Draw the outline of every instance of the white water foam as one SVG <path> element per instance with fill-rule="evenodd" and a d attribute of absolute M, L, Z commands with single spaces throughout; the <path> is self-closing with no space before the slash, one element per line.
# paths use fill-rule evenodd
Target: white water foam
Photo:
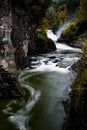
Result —
<path fill-rule="evenodd" d="M 66 57 L 66 59 L 65 57 L 63 61 L 65 62 L 69 62 L 67 61 L 71 62 L 72 61 L 76 62 L 81 59 L 79 58 L 81 57 L 71 57 L 73 58 Z"/>
<path fill-rule="evenodd" d="M 82 53 L 82 50 L 78 48 L 71 47 L 66 44 L 62 43 L 64 44 L 60 43 L 57 43 L 56 41 L 56 46 L 58 50 L 63 50 L 75 52 L 80 53 Z"/>
<path fill-rule="evenodd" d="M 13 104 L 16 104 L 17 101 L 15 100 L 11 101 L 10 101 L 8 105 L 7 103 L 6 109 L 2 110 L 5 114 L 9 114 L 10 115 L 14 114 L 12 111 L 11 113 L 12 109 L 11 105 Z"/>
<path fill-rule="evenodd" d="M 55 66 L 58 64 L 56 63 L 52 64 L 48 64 L 48 65 L 43 64 L 40 66 L 32 70 L 29 71 L 32 72 L 37 72 L 35 71 L 40 72 L 38 71 L 46 72 L 50 72 L 54 71 L 62 73 L 69 73 L 69 70 L 70 66 L 66 67 L 67 68 L 62 68 L 58 66 Z"/>
<path fill-rule="evenodd" d="M 17 111 L 16 113 L 10 112 L 11 109 L 12 111 L 11 105 L 14 103 L 16 103 L 16 101 L 12 101 L 5 107 L 7 108 L 3 110 L 3 112 L 10 115 L 8 119 L 8 120 L 16 125 L 16 127 L 20 129 L 21 130 L 31 130 L 31 128 L 29 128 L 29 121 L 31 117 L 29 114 L 29 113 L 37 102 L 39 100 L 41 93 L 39 90 L 36 90 L 30 86 L 26 84 L 22 83 L 21 85 L 28 90 L 31 94 L 31 95 L 28 99 L 25 106 Z M 22 82 L 24 81 L 25 77 L 23 79 L 23 75 L 27 72 L 25 71 L 24 71 L 20 74 L 19 78 L 19 81 Z"/>
<path fill-rule="evenodd" d="M 51 39 L 55 42 L 56 42 L 58 38 L 57 37 L 52 31 L 53 30 L 47 30 L 47 37 Z"/>
<path fill-rule="evenodd" d="M 29 125 L 30 124 L 28 124 L 31 117 L 29 114 L 29 113 L 32 109 L 36 103 L 38 101 L 41 94 L 39 90 L 37 91 L 33 89 L 33 88 L 28 85 L 29 86 L 22 84 L 23 86 L 24 87 L 28 89 L 31 93 L 31 96 L 28 100 L 26 104 L 23 108 L 18 111 L 13 115 L 9 117 L 9 120 L 15 124 L 20 130 L 28 130 L 26 129 L 30 130 Z"/>

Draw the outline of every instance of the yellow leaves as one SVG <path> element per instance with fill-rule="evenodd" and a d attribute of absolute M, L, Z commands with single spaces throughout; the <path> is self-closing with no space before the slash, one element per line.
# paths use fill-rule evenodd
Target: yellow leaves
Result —
<path fill-rule="evenodd" d="M 68 26 L 63 32 L 62 34 L 65 36 L 68 35 L 69 36 L 70 35 L 74 35 L 76 30 L 76 26 L 74 22 L 71 22 Z"/>
<path fill-rule="evenodd" d="M 84 86 L 77 87 L 78 86 L 80 85 L 77 85 L 76 88 L 75 86 L 73 90 L 74 96 L 74 100 L 73 104 L 76 110 L 77 109 L 78 111 L 78 108 L 81 112 L 83 110 L 84 102 L 85 104 L 84 98 L 86 91 L 87 93 L 87 88 L 82 87 Z"/>
<path fill-rule="evenodd" d="M 44 18 L 43 19 L 42 24 L 47 27 L 50 25 L 47 23 L 49 23 L 48 19 Z"/>
<path fill-rule="evenodd" d="M 63 5 L 61 5 L 58 10 L 58 17 L 61 18 L 65 18 L 67 13 L 67 9 L 65 8 L 67 8 L 65 4 Z"/>
<path fill-rule="evenodd" d="M 87 41 L 86 41 L 84 46 L 83 55 L 83 66 L 87 65 Z"/>
<path fill-rule="evenodd" d="M 84 104 L 85 95 L 87 92 L 87 68 L 82 67 L 84 68 L 82 68 L 83 70 L 78 77 L 72 89 L 74 97 L 74 101 L 73 104 L 75 108 L 75 109 L 79 109 L 79 107 L 81 111 L 83 108 L 82 107 Z"/>
<path fill-rule="evenodd" d="M 87 54 L 87 42 L 86 40 L 84 47 L 84 54 Z"/>
<path fill-rule="evenodd" d="M 64 18 L 65 18 L 65 12 L 64 11 L 60 11 L 58 15 L 59 19 Z"/>
<path fill-rule="evenodd" d="M 60 5 L 58 9 L 57 16 L 58 22 L 59 20 L 60 25 L 63 23 L 66 18 L 67 13 L 67 9 L 66 4 L 62 4 L 64 5 Z"/>
<path fill-rule="evenodd" d="M 49 23 L 48 18 L 47 20 L 44 16 L 41 21 L 41 24 L 39 25 L 39 29 L 45 31 L 48 27 L 49 29 Z"/>
<path fill-rule="evenodd" d="M 80 6 L 78 14 L 78 20 L 82 21 L 83 20 L 87 19 L 87 0 L 81 0 L 80 2 Z"/>
<path fill-rule="evenodd" d="M 41 21 L 41 23 L 38 28 L 39 28 L 38 37 L 44 40 L 45 41 L 47 41 L 46 31 L 49 27 L 49 23 L 48 18 L 47 20 L 44 16 Z"/>

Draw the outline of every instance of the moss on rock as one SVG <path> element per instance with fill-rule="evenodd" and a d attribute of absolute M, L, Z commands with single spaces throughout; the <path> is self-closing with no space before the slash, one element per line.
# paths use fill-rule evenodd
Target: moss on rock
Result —
<path fill-rule="evenodd" d="M 64 128 L 64 130 L 86 130 L 87 128 L 87 64 L 84 62 L 87 61 L 87 40 L 86 43 L 84 47 L 83 54 L 83 58 L 81 60 L 80 69 L 79 76 L 78 74 L 77 78 L 72 86 L 71 99 L 71 103 L 69 107 L 70 107 L 69 112 L 69 114 L 66 121 Z"/>
<path fill-rule="evenodd" d="M 62 42 L 63 41 L 64 43 L 64 39 L 66 42 L 73 42 L 71 41 L 79 38 L 80 38 L 81 35 L 82 37 L 83 32 L 86 36 L 87 32 L 87 16 L 86 18 L 87 14 L 87 1 L 85 0 L 80 0 L 80 5 L 77 13 L 76 18 L 73 22 L 70 22 L 67 28 L 62 32 L 61 36 L 62 37 L 58 40 Z"/>

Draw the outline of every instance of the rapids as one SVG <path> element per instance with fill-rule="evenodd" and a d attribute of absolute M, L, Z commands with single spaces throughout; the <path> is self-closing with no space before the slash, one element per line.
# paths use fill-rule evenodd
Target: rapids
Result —
<path fill-rule="evenodd" d="M 0 114 L 1 114 L 6 125 L 5 127 L 0 118 L 0 122 L 2 123 L 0 126 L 0 130 L 62 130 L 62 125 L 64 120 L 65 114 L 64 107 L 62 103 L 69 95 L 68 95 L 71 89 L 70 87 L 69 87 L 72 82 L 73 76 L 73 74 L 70 68 L 74 63 L 80 59 L 82 51 L 81 50 L 77 48 L 73 48 L 69 46 L 64 43 L 58 43 L 56 42 L 59 37 L 60 37 L 62 30 L 64 30 L 67 24 L 65 24 L 55 33 L 57 34 L 53 34 L 52 30 L 48 30 L 47 32 L 47 36 L 53 40 L 56 45 L 57 49 L 56 51 L 51 53 L 40 55 L 34 57 L 30 57 L 32 58 L 31 66 L 32 64 L 32 69 L 27 68 L 21 72 L 19 76 L 19 80 L 21 84 L 25 89 L 27 93 L 25 97 L 26 98 L 13 99 L 9 99 L 4 102 L 5 103 L 1 102 L 2 108 L 0 108 L 2 110 Z"/>

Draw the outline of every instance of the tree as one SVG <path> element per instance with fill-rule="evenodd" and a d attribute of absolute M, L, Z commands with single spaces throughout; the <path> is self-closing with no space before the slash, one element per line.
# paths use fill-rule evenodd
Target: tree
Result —
<path fill-rule="evenodd" d="M 82 21 L 83 20 L 87 20 L 87 0 L 80 0 L 80 5 L 78 15 L 78 20 Z"/>

